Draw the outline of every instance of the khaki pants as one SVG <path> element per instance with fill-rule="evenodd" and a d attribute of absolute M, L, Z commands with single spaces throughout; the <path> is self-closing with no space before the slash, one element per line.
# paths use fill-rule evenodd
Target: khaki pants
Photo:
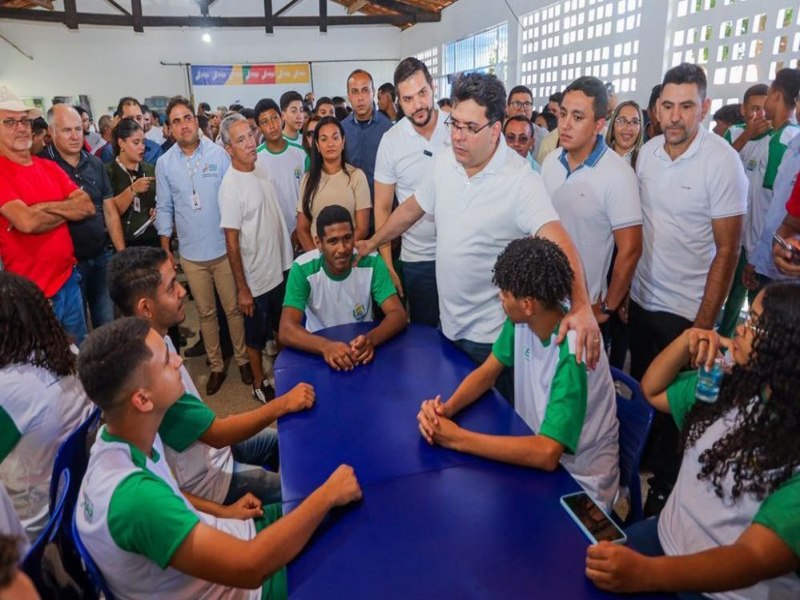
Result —
<path fill-rule="evenodd" d="M 207 261 L 191 261 L 181 256 L 181 264 L 187 279 L 198 310 L 200 326 L 207 355 L 213 372 L 223 372 L 224 364 L 221 350 L 214 292 L 215 287 L 226 314 L 236 361 L 239 366 L 249 363 L 245 345 L 244 320 L 238 305 L 237 290 L 232 271 L 227 256 L 223 254 L 220 258 Z"/>

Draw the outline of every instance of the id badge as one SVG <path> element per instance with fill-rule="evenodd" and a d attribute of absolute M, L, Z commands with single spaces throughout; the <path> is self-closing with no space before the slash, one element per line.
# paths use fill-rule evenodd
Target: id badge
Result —
<path fill-rule="evenodd" d="M 191 203 L 193 211 L 194 210 L 200 210 L 201 208 L 201 204 L 199 195 L 197 192 L 193 192 L 191 199 Z"/>
<path fill-rule="evenodd" d="M 141 202 L 139 197 L 138 196 L 134 196 L 133 201 L 133 208 L 134 212 L 139 213 L 141 212 Z"/>

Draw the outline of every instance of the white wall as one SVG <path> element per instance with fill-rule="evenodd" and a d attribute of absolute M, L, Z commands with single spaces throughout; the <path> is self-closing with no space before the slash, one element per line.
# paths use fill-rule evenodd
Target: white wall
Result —
<path fill-rule="evenodd" d="M 0 39 L 0 80 L 10 85 L 20 96 L 44 96 L 47 106 L 54 95 L 89 95 L 95 114 L 102 114 L 122 96 L 131 95 L 141 98 L 153 95 L 187 94 L 189 90 L 185 67 L 163 66 L 159 62 L 207 64 L 231 64 L 252 62 L 331 61 L 335 60 L 386 59 L 395 60 L 399 57 L 400 30 L 394 26 L 330 27 L 326 35 L 313 28 L 278 28 L 270 37 L 261 29 L 211 29 L 212 44 L 201 42 L 201 30 L 151 28 L 140 34 L 126 28 L 106 28 L 83 26 L 77 31 L 71 31 L 60 25 L 13 22 L 0 22 L 0 32 L 34 58 L 29 60 Z M 328 89 L 333 82 L 321 80 L 315 90 L 318 94 L 342 95 L 345 89 L 344 81 L 335 89 Z"/>

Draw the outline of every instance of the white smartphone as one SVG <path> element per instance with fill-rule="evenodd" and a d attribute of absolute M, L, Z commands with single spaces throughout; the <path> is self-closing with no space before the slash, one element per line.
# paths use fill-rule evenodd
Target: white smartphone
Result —
<path fill-rule="evenodd" d="M 579 492 L 570 494 L 561 497 L 560 502 L 571 517 L 593 544 L 603 540 L 618 543 L 624 543 L 628 540 L 623 530 L 618 527 L 608 515 L 586 492 Z"/>

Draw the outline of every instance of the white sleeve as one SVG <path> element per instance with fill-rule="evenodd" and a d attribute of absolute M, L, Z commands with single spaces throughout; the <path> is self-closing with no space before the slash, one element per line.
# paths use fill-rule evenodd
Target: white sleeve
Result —
<path fill-rule="evenodd" d="M 737 154 L 733 148 L 725 144 L 724 155 L 719 157 L 715 162 L 716 164 L 707 169 L 708 177 L 708 192 L 710 214 L 712 219 L 719 219 L 746 213 L 747 207 L 747 201 L 748 181 L 744 172 L 743 166 Z"/>
<path fill-rule="evenodd" d="M 609 217 L 612 230 L 643 224 L 638 180 L 633 170 L 628 165 L 620 165 L 620 169 L 612 177 L 605 197 L 606 213 Z"/>
<path fill-rule="evenodd" d="M 431 215 L 435 214 L 436 194 L 437 174 L 440 170 L 440 165 L 442 164 L 444 155 L 448 150 L 443 153 L 439 153 L 434 162 L 433 168 L 428 171 L 419 187 L 415 191 L 414 195 L 418 204 L 424 212 Z"/>
<path fill-rule="evenodd" d="M 395 169 L 395 165 L 391 159 L 390 154 L 390 147 L 391 141 L 385 133 L 380 142 L 376 157 L 374 172 L 374 181 L 388 185 L 392 185 L 397 183 L 397 177 Z"/>
<path fill-rule="evenodd" d="M 517 226 L 528 235 L 535 235 L 547 223 L 560 220 L 545 186 L 542 177 L 537 173 L 529 169 L 524 171 L 517 187 L 519 191 L 519 197 L 517 217 Z"/>
<path fill-rule="evenodd" d="M 242 205 L 235 191 L 234 186 L 230 185 L 230 180 L 223 180 L 219 190 L 218 197 L 219 207 L 221 220 L 220 221 L 220 227 L 224 229 L 232 229 L 241 230 L 243 221 Z"/>

